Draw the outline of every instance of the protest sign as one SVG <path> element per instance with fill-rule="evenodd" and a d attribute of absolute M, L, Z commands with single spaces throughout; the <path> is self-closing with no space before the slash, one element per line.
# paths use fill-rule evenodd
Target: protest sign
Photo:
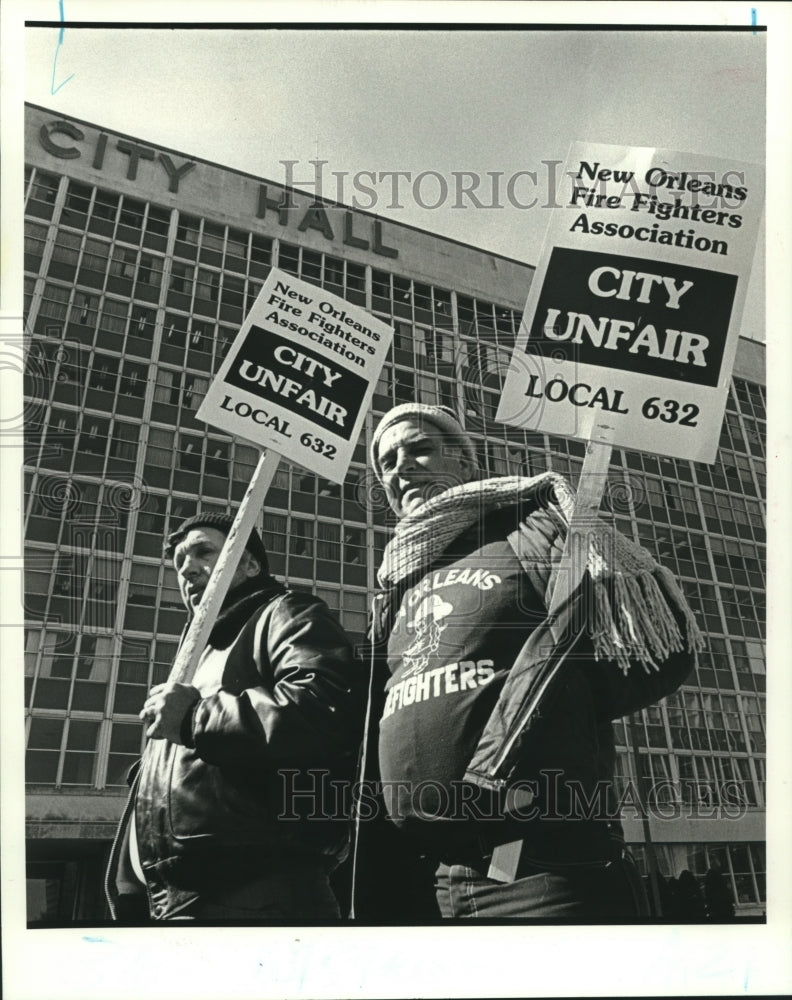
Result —
<path fill-rule="evenodd" d="M 337 483 L 343 482 L 393 334 L 391 327 L 337 296 L 274 268 L 263 286 L 197 412 L 196 418 L 273 451 Z"/>
<path fill-rule="evenodd" d="M 394 329 L 337 296 L 274 268 L 265 282 L 197 412 L 196 418 L 258 445 L 263 451 L 201 600 L 169 674 L 169 682 L 190 684 L 282 455 L 332 481 L 343 483 Z"/>
<path fill-rule="evenodd" d="M 763 169 L 756 165 L 661 149 L 577 143 L 572 146 L 527 302 L 496 419 L 530 429 L 703 462 L 715 460 L 764 195 Z"/>

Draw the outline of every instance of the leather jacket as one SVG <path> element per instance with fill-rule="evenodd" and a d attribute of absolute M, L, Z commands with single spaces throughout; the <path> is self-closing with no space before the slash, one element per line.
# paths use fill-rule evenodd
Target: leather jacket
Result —
<path fill-rule="evenodd" d="M 322 600 L 288 590 L 271 579 L 255 580 L 235 589 L 216 622 L 192 683 L 202 694 L 181 726 L 184 745 L 153 739 L 146 748 L 132 788 L 126 816 L 134 811 L 139 858 L 146 876 L 150 910 L 158 917 L 167 918 L 213 887 L 260 874 L 269 866 L 321 859 L 330 871 L 347 851 L 348 824 L 343 802 L 337 801 L 329 781 L 349 780 L 354 770 L 363 719 L 363 689 L 361 673 L 345 634 Z M 121 882 L 115 876 L 126 824 L 122 821 L 108 872 L 108 899 L 114 916 Z"/>

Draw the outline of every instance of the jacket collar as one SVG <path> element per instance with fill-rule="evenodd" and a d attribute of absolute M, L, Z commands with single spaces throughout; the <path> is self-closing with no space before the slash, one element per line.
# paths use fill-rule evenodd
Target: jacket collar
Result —
<path fill-rule="evenodd" d="M 229 592 L 210 635 L 208 644 L 217 649 L 225 649 L 234 641 L 242 627 L 256 610 L 264 606 L 277 596 L 285 592 L 285 588 L 273 578 L 260 576 L 244 582 Z M 189 625 L 189 621 L 185 629 L 185 635 Z"/>

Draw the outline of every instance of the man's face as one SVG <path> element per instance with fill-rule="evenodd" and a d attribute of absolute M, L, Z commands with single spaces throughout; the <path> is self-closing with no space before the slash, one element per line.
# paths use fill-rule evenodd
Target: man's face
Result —
<path fill-rule="evenodd" d="M 378 457 L 390 505 L 399 518 L 411 513 L 426 500 L 450 488 L 472 480 L 475 472 L 460 446 L 450 441 L 441 429 L 428 422 L 422 425 L 407 419 L 388 427 L 379 440 Z"/>
<path fill-rule="evenodd" d="M 183 602 L 188 609 L 194 612 L 200 602 L 214 567 L 219 557 L 227 537 L 220 530 L 210 527 L 197 527 L 190 530 L 186 536 L 176 545 L 172 561 L 178 577 L 179 587 Z M 245 549 L 230 584 L 229 591 L 259 572 L 259 565 L 253 556 Z"/>

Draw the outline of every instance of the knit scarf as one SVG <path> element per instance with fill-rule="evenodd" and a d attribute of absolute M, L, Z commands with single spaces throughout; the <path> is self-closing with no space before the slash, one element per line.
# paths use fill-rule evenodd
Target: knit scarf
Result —
<path fill-rule="evenodd" d="M 626 675 L 632 661 L 640 661 L 646 670 L 656 669 L 673 652 L 685 648 L 697 654 L 705 644 L 693 614 L 673 575 L 644 550 L 598 519 L 585 522 L 586 567 L 594 596 L 586 627 L 597 657 L 616 661 Z M 398 523 L 393 539 L 387 545 L 378 575 L 379 584 L 388 592 L 410 578 L 422 576 L 464 531 L 493 511 L 529 502 L 548 511 L 558 526 L 561 539 L 565 541 L 575 505 L 575 494 L 567 481 L 557 474 L 548 472 L 532 478 L 504 477 L 472 482 L 450 489 L 428 500 Z M 680 612 L 687 632 L 684 641 L 672 609 Z"/>

